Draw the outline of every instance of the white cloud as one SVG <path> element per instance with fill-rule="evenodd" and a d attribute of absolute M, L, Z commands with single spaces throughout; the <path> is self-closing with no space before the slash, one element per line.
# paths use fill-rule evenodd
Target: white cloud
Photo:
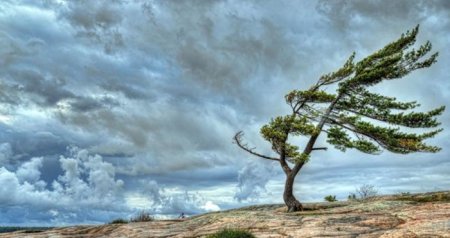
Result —
<path fill-rule="evenodd" d="M 266 186 L 269 181 L 276 175 L 277 175 L 280 169 L 278 164 L 274 162 L 268 163 L 259 159 L 251 158 L 255 160 L 247 163 L 239 172 L 238 177 L 238 189 L 235 195 L 235 197 L 239 202 L 247 200 L 253 200 L 257 201 L 260 196 L 266 191 Z"/>
<path fill-rule="evenodd" d="M 163 197 L 161 204 L 154 209 L 154 212 L 160 214 L 166 214 L 171 215 L 184 213 L 190 215 L 203 213 L 209 211 L 206 206 L 207 202 L 204 197 L 196 193 L 186 191 L 183 193 L 174 193 Z"/>
<path fill-rule="evenodd" d="M 19 180 L 17 178 L 15 174 L 9 171 L 6 168 L 2 167 L 0 169 L 0 200 L 4 205 L 14 204 L 16 201 L 17 188 L 20 186 Z"/>
<path fill-rule="evenodd" d="M 40 178 L 41 174 L 40 169 L 42 166 L 43 159 L 44 158 L 41 157 L 37 158 L 32 158 L 31 160 L 24 163 L 20 165 L 20 166 L 15 173 L 20 182 L 22 183 L 26 181 L 30 183 L 34 183 L 38 181 Z"/>
<path fill-rule="evenodd" d="M 211 211 L 216 211 L 220 210 L 220 206 L 208 199 L 203 195 L 197 192 L 184 191 L 177 187 L 173 187 L 164 189 L 164 186 L 159 185 L 156 181 L 150 181 L 146 182 L 142 180 L 140 183 L 142 185 L 137 192 L 127 194 L 126 199 L 128 206 L 135 208 L 138 210 L 145 210 L 162 217 L 175 217 L 183 213 L 189 215 L 193 215 Z"/>
<path fill-rule="evenodd" d="M 52 220 L 62 223 L 68 222 L 69 224 L 75 220 L 66 220 L 67 213 L 73 214 L 72 219 L 82 219 L 97 221 L 107 218 L 113 214 L 129 212 L 132 210 L 122 204 L 123 199 L 120 192 L 123 186 L 123 181 L 115 178 L 115 167 L 109 163 L 104 161 L 99 155 L 89 155 L 86 150 L 71 149 L 72 157 L 61 157 L 59 161 L 63 172 L 64 173 L 51 183 L 51 188 L 46 187 L 46 183 L 41 178 L 41 170 L 43 158 L 34 158 L 24 163 L 15 171 L 11 171 L 2 166 L 0 169 L 0 200 L 8 213 L 8 209 L 14 209 L 15 205 L 20 205 L 25 209 L 29 210 L 29 215 L 21 218 L 22 223 L 39 217 L 51 219 L 47 215 L 51 215 Z M 0 221 L 4 223 L 10 223 L 7 217 L 1 217 Z M 95 210 L 100 214 L 105 213 L 106 217 L 96 217 Z"/>
<path fill-rule="evenodd" d="M 206 203 L 200 207 L 206 211 L 219 211 L 221 210 L 219 206 L 211 201 L 206 201 Z"/>

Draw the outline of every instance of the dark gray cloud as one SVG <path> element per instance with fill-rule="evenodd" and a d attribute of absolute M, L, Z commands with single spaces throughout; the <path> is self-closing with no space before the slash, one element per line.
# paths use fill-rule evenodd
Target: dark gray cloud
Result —
<path fill-rule="evenodd" d="M 31 97 L 30 100 L 43 107 L 54 107 L 59 102 L 65 99 L 69 99 L 74 97 L 74 94 L 64 89 L 64 81 L 56 79 L 47 79 L 43 77 L 40 73 L 35 71 L 24 69 L 25 70 L 15 71 L 11 72 L 10 76 L 10 80 L 17 82 L 14 89 L 27 95 Z M 22 104 L 23 102 L 18 101 L 17 103 Z"/>
<path fill-rule="evenodd" d="M 4 143 L 0 144 L 0 163 L 3 165 L 8 164 L 10 159 L 12 156 L 12 152 L 11 145 L 8 143 Z"/>
<path fill-rule="evenodd" d="M 412 2 L 407 0 L 393 1 L 374 0 L 364 1 L 350 1 L 346 0 L 330 1 L 326 1 L 320 0 L 317 6 L 318 11 L 326 16 L 332 24 L 336 25 L 342 30 L 349 30 L 352 24 L 358 25 L 367 24 L 371 25 L 386 24 L 394 27 L 415 21 L 417 24 L 428 21 L 434 18 L 442 16 L 445 17 L 449 15 L 448 11 L 450 8 L 448 1 L 442 0 L 434 0 L 430 1 L 422 0 Z M 366 19 L 373 20 L 372 22 L 365 21 Z"/>
<path fill-rule="evenodd" d="M 59 8 L 60 15 L 69 21 L 69 23 L 75 28 L 77 37 L 88 40 L 89 43 L 102 44 L 104 49 L 104 52 L 108 54 L 113 53 L 116 49 L 124 46 L 123 37 L 119 30 L 122 19 L 123 18 L 122 13 L 123 5 L 122 1 L 103 2 L 95 1 L 69 1 Z"/>
<path fill-rule="evenodd" d="M 414 73 L 402 80 L 387 83 L 372 89 L 406 101 L 419 100 L 424 109 L 444 104 L 449 101 L 448 64 L 450 60 L 448 25 L 450 7 L 447 1 L 238 1 L 234 0 L 212 1 L 2 1 L 0 10 L 0 184 L 22 196 L 13 196 L 0 189 L 0 200 L 8 206 L 2 206 L 2 224 L 53 224 L 103 222 L 116 217 L 128 217 L 141 208 L 164 216 L 176 215 L 182 212 L 191 214 L 261 202 L 282 202 L 283 176 L 277 165 L 258 161 L 239 150 L 230 142 L 234 132 L 243 129 L 250 144 L 263 153 L 270 153 L 270 146 L 259 137 L 259 128 L 272 117 L 288 112 L 282 96 L 294 88 L 305 89 L 321 75 L 339 67 L 354 50 L 358 60 L 396 38 L 405 31 L 421 23 L 419 43 L 429 39 L 440 54 L 438 63 L 429 69 Z M 303 201 L 320 200 L 331 192 L 342 199 L 360 183 L 375 184 L 381 192 L 422 191 L 433 189 L 448 189 L 448 153 L 445 149 L 438 154 L 401 156 L 385 153 L 379 156 L 370 156 L 352 151 L 345 154 L 331 149 L 314 155 L 299 176 L 296 186 L 298 194 Z M 449 112 L 441 117 L 446 130 L 432 141 L 444 148 L 448 147 Z M 107 193 L 108 204 L 98 199 L 101 193 Z M 325 138 L 319 138 L 319 143 L 325 146 Z M 70 201 L 71 208 L 63 208 Z"/>

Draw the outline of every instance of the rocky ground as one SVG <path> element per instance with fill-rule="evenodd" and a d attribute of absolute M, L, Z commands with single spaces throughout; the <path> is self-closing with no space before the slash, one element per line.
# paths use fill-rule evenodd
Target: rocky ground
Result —
<path fill-rule="evenodd" d="M 83 226 L 60 228 L 44 231 L 26 231 L 0 234 L 0 238 L 9 237 L 136 237 L 202 237 L 225 228 L 237 228 L 249 230 L 257 237 L 407 237 L 450 237 L 450 192 L 438 192 L 422 194 L 410 195 L 408 194 L 378 197 L 368 201 L 341 202 L 306 204 L 305 211 L 294 213 L 286 213 L 283 205 L 271 205 L 255 206 L 220 212 L 205 214 L 181 220 L 158 221 L 138 223 L 103 225 L 99 226 Z"/>

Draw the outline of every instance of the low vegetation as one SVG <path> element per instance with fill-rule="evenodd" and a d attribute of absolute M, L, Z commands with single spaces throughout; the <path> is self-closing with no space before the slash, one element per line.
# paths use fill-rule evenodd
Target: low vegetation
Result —
<path fill-rule="evenodd" d="M 145 211 L 142 211 L 140 212 L 128 220 L 128 219 L 119 218 L 115 219 L 108 223 L 109 224 L 126 224 L 132 222 L 148 222 L 156 220 L 154 218 L 149 212 Z"/>
<path fill-rule="evenodd" d="M 336 202 L 337 200 L 335 195 L 333 196 L 334 195 L 329 195 L 325 197 L 324 196 L 324 200 L 330 202 Z"/>
<path fill-rule="evenodd" d="M 125 224 L 129 223 L 129 221 L 121 218 L 117 219 L 116 219 L 110 222 L 109 224 Z"/>
<path fill-rule="evenodd" d="M 450 202 L 450 193 L 448 192 L 439 192 L 435 193 L 416 194 L 404 193 L 400 193 L 402 194 L 396 196 L 394 200 L 406 201 L 410 201 L 422 203 L 423 202 Z"/>
<path fill-rule="evenodd" d="M 356 190 L 356 194 L 358 194 L 360 200 L 367 200 L 373 198 L 378 194 L 378 190 L 376 189 L 374 185 L 367 184 L 363 184 L 358 188 Z"/>
<path fill-rule="evenodd" d="M 254 238 L 255 236 L 248 231 L 244 230 L 236 229 L 224 229 L 224 230 L 217 232 L 206 237 L 209 238 Z"/>
<path fill-rule="evenodd" d="M 354 201 L 357 200 L 356 194 L 352 193 L 351 192 L 348 196 L 348 200 L 350 201 Z"/>
<path fill-rule="evenodd" d="M 130 222 L 145 222 L 154 221 L 154 219 L 149 212 L 143 211 L 142 211 L 135 216 L 130 219 Z"/>
<path fill-rule="evenodd" d="M 0 237 L 103 237 L 162 237 L 204 237 L 208 238 L 263 237 L 273 234 L 285 237 L 307 237 L 320 230 L 323 237 L 339 237 L 372 236 L 377 237 L 385 235 L 392 235 L 392 237 L 420 237 L 432 234 L 436 237 L 446 237 L 448 230 L 445 215 L 450 213 L 450 191 L 419 193 L 398 193 L 394 195 L 383 195 L 367 201 L 347 202 L 348 201 L 305 203 L 304 211 L 293 213 L 286 213 L 286 206 L 282 204 L 257 205 L 224 211 L 203 214 L 185 219 L 157 220 L 146 223 L 120 224 L 100 226 L 63 227 L 39 233 L 39 230 L 21 231 L 11 235 L 7 234 Z M 136 213 L 134 220 L 148 220 L 149 212 Z M 128 218 L 113 220 L 111 223 L 130 222 Z M 420 211 L 420 222 L 417 222 L 417 211 Z M 308 221 L 312 225 L 304 226 L 304 221 Z M 434 227 L 431 234 L 429 227 Z"/>

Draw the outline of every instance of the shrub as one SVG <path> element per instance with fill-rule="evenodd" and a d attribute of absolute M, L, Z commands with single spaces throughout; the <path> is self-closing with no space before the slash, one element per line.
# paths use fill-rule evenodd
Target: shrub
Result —
<path fill-rule="evenodd" d="M 120 218 L 118 219 L 116 219 L 110 222 L 109 224 L 125 224 L 129 222 L 130 221 Z"/>
<path fill-rule="evenodd" d="M 378 192 L 377 189 L 375 189 L 374 185 L 364 184 L 358 188 L 357 187 L 356 192 L 359 196 L 359 199 L 363 200 L 367 200 L 372 198 L 376 196 Z"/>
<path fill-rule="evenodd" d="M 401 192 L 400 195 L 403 196 L 409 196 L 412 194 L 409 192 Z"/>
<path fill-rule="evenodd" d="M 224 230 L 217 232 L 206 237 L 209 238 L 255 238 L 255 236 L 248 231 L 237 229 L 224 229 Z"/>
<path fill-rule="evenodd" d="M 142 211 L 134 217 L 130 219 L 130 222 L 147 222 L 152 221 L 155 219 L 149 214 L 151 213 L 144 211 Z"/>
<path fill-rule="evenodd" d="M 353 201 L 357 200 L 356 195 L 357 194 L 351 193 L 348 195 L 348 199 L 349 201 Z"/>
<path fill-rule="evenodd" d="M 325 197 L 324 196 L 324 200 L 329 202 L 333 202 L 337 201 L 335 194 L 333 197 L 333 195 L 329 195 Z"/>

